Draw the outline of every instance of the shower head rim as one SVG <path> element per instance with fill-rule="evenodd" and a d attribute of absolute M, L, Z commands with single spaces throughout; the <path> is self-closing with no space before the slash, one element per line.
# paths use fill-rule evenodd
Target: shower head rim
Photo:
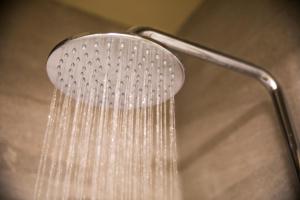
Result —
<path fill-rule="evenodd" d="M 66 45 L 70 42 L 77 40 L 83 39 L 87 39 L 90 37 L 96 37 L 115 36 L 119 37 L 118 36 L 132 39 L 137 40 L 142 40 L 142 41 L 154 46 L 159 49 L 162 49 L 168 53 L 172 57 L 181 73 L 181 78 L 180 82 L 181 82 L 180 86 L 178 87 L 172 92 L 174 94 L 171 96 L 175 96 L 181 89 L 182 88 L 185 81 L 185 70 L 183 65 L 179 58 L 174 53 L 174 52 L 164 45 L 158 42 L 153 40 L 133 33 L 111 32 L 101 33 L 97 32 L 95 33 L 85 32 L 68 37 L 61 41 L 57 43 L 54 47 L 50 52 L 48 56 L 47 61 L 46 67 L 49 80 L 55 85 L 53 81 L 50 76 L 48 63 L 52 54 L 58 49 Z"/>

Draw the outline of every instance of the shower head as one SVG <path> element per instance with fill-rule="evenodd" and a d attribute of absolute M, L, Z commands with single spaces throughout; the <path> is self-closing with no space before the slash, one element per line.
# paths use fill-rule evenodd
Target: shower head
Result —
<path fill-rule="evenodd" d="M 184 81 L 184 70 L 182 65 L 175 55 L 161 45 L 139 36 L 127 34 L 110 33 L 104 34 L 93 34 L 70 38 L 63 41 L 56 46 L 50 54 L 47 63 L 47 69 L 48 75 L 52 83 L 65 94 L 74 98 L 80 98 L 84 101 L 88 101 L 89 95 L 93 90 L 96 91 L 99 97 L 95 104 L 102 102 L 102 95 L 106 95 L 107 101 L 111 106 L 114 102 L 116 95 L 119 95 L 120 106 L 124 104 L 126 90 L 135 99 L 147 97 L 149 100 L 134 106 L 151 106 L 165 101 L 176 94 L 182 86 Z"/>
<path fill-rule="evenodd" d="M 111 88 L 106 92 L 98 93 L 101 95 L 106 94 L 109 103 L 113 103 L 115 92 L 128 93 L 135 99 L 146 96 L 149 101 L 141 101 L 144 103 L 134 106 L 148 106 L 158 104 L 165 101 L 176 94 L 180 89 L 184 81 L 184 70 L 181 63 L 174 54 L 162 46 L 163 45 L 169 48 L 216 64 L 220 66 L 255 79 L 261 83 L 268 91 L 273 101 L 277 116 L 287 142 L 299 181 L 300 181 L 300 151 L 299 142 L 292 124 L 287 108 L 282 90 L 277 81 L 270 73 L 262 68 L 247 62 L 205 47 L 195 43 L 184 40 L 151 28 L 143 27 L 134 27 L 128 31 L 134 35 L 113 33 L 105 34 L 95 34 L 72 38 L 65 40 L 57 45 L 51 53 L 47 63 L 47 70 L 49 78 L 55 86 L 68 95 L 76 98 L 81 97 L 84 101 L 88 101 L 88 94 L 95 90 L 102 90 L 105 88 Z M 121 94 L 120 101 L 122 106 L 124 99 Z"/>

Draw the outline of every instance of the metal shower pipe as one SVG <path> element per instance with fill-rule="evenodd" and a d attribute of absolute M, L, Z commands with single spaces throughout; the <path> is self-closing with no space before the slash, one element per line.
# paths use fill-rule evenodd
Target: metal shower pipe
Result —
<path fill-rule="evenodd" d="M 127 30 L 131 33 L 141 36 L 159 43 L 171 49 L 190 55 L 197 57 L 203 60 L 211 62 L 228 69 L 245 75 L 253 78 L 259 81 L 268 91 L 272 99 L 273 104 L 284 136 L 288 145 L 289 150 L 296 172 L 299 183 L 300 181 L 300 154 L 298 145 L 299 143 L 296 133 L 293 127 L 292 122 L 287 109 L 287 105 L 285 101 L 283 92 L 278 82 L 269 72 L 264 69 L 260 67 L 242 60 L 233 57 L 208 48 L 196 43 L 190 42 L 148 27 L 134 27 Z"/>

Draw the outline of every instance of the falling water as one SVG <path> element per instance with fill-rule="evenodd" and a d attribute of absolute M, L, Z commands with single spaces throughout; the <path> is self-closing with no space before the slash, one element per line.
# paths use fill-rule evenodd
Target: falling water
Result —
<path fill-rule="evenodd" d="M 111 200 L 142 200 L 158 199 L 180 200 L 181 196 L 178 177 L 177 162 L 175 117 L 173 92 L 174 88 L 174 75 L 172 64 L 166 55 L 160 55 L 154 50 L 142 45 L 137 47 L 133 42 L 124 44 L 121 40 L 97 41 L 92 44 L 87 42 L 82 45 L 66 49 L 57 63 L 57 82 L 59 82 L 59 89 L 54 89 L 47 126 L 45 133 L 41 156 L 35 188 L 34 200 L 74 199 Z M 82 56 L 78 56 L 78 50 L 85 52 Z M 124 49 L 124 45 L 130 45 L 129 51 Z M 104 59 L 100 59 L 99 53 L 103 55 Z M 117 50 L 117 54 L 111 53 Z M 143 50 L 137 52 L 138 48 Z"/>

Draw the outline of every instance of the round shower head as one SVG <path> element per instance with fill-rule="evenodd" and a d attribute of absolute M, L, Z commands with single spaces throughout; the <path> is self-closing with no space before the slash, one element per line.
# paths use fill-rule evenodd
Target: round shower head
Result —
<path fill-rule="evenodd" d="M 184 70 L 181 63 L 174 54 L 162 46 L 156 43 L 142 37 L 128 34 L 110 33 L 104 34 L 94 34 L 82 36 L 65 40 L 57 45 L 50 54 L 47 63 L 47 69 L 48 75 L 52 83 L 59 89 L 67 95 L 87 101 L 88 101 L 92 91 L 99 97 L 95 104 L 102 104 L 103 95 L 111 106 L 115 101 L 116 96 L 118 96 L 118 100 L 122 106 L 126 98 L 125 92 L 134 100 L 139 99 L 143 102 L 137 106 L 151 106 L 165 101 L 176 94 L 182 86 L 184 81 Z M 142 99 L 149 99 L 146 101 Z"/>

